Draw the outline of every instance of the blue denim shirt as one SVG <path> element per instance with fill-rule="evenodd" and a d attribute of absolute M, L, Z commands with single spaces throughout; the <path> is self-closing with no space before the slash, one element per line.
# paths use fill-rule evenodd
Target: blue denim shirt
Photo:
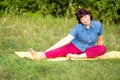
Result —
<path fill-rule="evenodd" d="M 95 45 L 98 39 L 98 35 L 99 36 L 103 34 L 103 31 L 101 23 L 97 21 L 91 21 L 90 24 L 90 28 L 88 29 L 87 30 L 86 26 L 80 23 L 77 24 L 70 32 L 70 34 L 74 36 L 75 37 L 72 41 L 72 42 L 77 48 L 83 52 L 88 48 Z"/>

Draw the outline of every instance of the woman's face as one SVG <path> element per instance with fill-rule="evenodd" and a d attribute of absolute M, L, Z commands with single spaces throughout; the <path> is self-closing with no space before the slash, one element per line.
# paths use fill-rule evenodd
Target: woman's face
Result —
<path fill-rule="evenodd" d="M 85 25 L 86 26 L 90 26 L 90 22 L 91 18 L 90 20 L 90 15 L 86 15 L 81 18 L 80 19 L 81 23 Z"/>

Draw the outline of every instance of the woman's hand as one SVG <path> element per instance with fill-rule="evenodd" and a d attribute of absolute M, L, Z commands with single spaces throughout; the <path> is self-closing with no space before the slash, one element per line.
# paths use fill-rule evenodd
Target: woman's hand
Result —
<path fill-rule="evenodd" d="M 98 36 L 97 46 L 98 45 L 103 45 L 103 36 Z"/>

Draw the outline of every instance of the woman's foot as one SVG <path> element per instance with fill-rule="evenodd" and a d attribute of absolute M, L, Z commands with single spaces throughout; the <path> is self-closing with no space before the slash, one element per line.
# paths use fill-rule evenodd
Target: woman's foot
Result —
<path fill-rule="evenodd" d="M 43 58 L 45 58 L 45 56 L 44 52 L 35 52 L 31 47 L 30 50 L 29 50 L 34 59 L 39 60 Z"/>
<path fill-rule="evenodd" d="M 71 58 L 78 59 L 83 59 L 87 58 L 86 53 L 80 54 L 72 54 L 70 53 L 66 55 L 67 58 Z"/>
<path fill-rule="evenodd" d="M 76 58 L 77 56 L 77 54 L 72 54 L 70 53 L 65 56 L 68 58 Z"/>

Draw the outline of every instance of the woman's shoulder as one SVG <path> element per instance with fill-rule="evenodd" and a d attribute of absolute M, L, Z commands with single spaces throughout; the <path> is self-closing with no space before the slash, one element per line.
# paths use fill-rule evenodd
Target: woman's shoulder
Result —
<path fill-rule="evenodd" d="M 94 25 L 97 26 L 101 26 L 102 25 L 100 21 L 98 21 L 92 20 L 91 23 L 94 27 Z"/>
<path fill-rule="evenodd" d="M 75 31 L 80 30 L 82 29 L 82 25 L 83 24 L 80 23 L 76 24 L 73 28 L 73 30 L 77 30 Z"/>

